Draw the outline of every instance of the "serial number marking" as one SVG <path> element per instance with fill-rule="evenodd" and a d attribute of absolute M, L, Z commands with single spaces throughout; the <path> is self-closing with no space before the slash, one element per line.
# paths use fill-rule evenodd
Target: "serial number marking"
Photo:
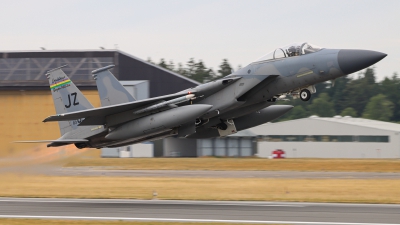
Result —
<path fill-rule="evenodd" d="M 79 125 L 84 119 L 83 117 L 82 119 L 72 120 L 72 124 L 75 125 Z"/>

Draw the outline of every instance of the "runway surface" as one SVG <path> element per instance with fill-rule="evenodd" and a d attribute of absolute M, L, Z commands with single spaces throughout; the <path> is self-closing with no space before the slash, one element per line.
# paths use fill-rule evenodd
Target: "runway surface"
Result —
<path fill-rule="evenodd" d="M 197 177 L 226 178 L 293 178 L 336 179 L 400 179 L 400 173 L 388 173 L 366 172 L 310 172 L 288 171 L 216 171 L 192 170 L 194 171 L 186 170 L 112 170 L 97 168 L 81 167 L 79 168 L 61 168 L 53 170 L 47 170 L 47 172 L 55 175 L 76 176 L 117 176 L 140 177 L 184 177 L 193 178 Z"/>
<path fill-rule="evenodd" d="M 400 224 L 400 205 L 374 204 L 339 204 L 272 202 L 233 202 L 203 201 L 173 201 L 151 200 L 113 200 L 91 199 L 34 199 L 12 198 L 0 198 L 0 218 L 32 218 L 55 219 L 79 219 L 102 220 L 126 220 L 149 221 L 192 222 L 231 222 L 254 223 L 306 224 L 341 225 L 347 224 L 356 225 Z"/>

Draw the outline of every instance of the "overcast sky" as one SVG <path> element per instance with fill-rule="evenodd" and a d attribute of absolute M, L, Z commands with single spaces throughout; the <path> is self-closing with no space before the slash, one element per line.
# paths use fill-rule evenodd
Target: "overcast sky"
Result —
<path fill-rule="evenodd" d="M 235 68 L 239 65 L 244 66 L 277 47 L 292 43 L 305 41 L 327 48 L 347 48 L 375 50 L 387 53 L 388 57 L 375 65 L 378 77 L 390 76 L 395 72 L 400 72 L 400 0 L 371 1 L 363 0 L 358 1 L 342 0 L 323 1 L 319 0 L 298 1 L 278 0 L 280 1 L 256 0 L 144 0 L 140 1 L 130 0 L 105 0 L 81 1 L 69 0 L 65 1 L 51 0 L 20 1 L 0 0 L 2 7 L 0 15 L 1 25 L 0 50 L 37 50 L 43 47 L 50 50 L 67 49 L 97 49 L 101 46 L 112 50 L 117 45 L 118 49 L 144 59 L 149 57 L 158 62 L 160 58 L 185 63 L 189 58 L 202 59 L 206 65 L 216 70 L 223 58 L 227 58 Z"/>

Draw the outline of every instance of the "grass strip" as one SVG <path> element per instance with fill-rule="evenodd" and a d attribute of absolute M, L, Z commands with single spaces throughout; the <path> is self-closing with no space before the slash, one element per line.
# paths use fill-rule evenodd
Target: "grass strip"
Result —
<path fill-rule="evenodd" d="M 228 178 L 151 178 L 125 177 L 85 177 L 63 176 L 20 175 L 4 174 L 0 176 L 0 196 L 7 197 L 38 197 L 61 198 L 108 198 L 131 199 L 152 199 L 154 191 L 158 194 L 157 199 L 198 200 L 232 200 L 265 201 L 288 201 L 311 202 L 337 202 L 360 203 L 400 203 L 400 180 L 372 179 L 365 180 L 357 179 L 289 179 L 270 178 L 266 179 L 256 178 L 240 178 L 236 179 Z"/>
<path fill-rule="evenodd" d="M 64 162 L 66 167 L 106 167 L 112 169 L 137 170 L 231 170 L 238 171 L 242 170 L 249 171 L 301 171 L 327 171 L 378 172 L 400 172 L 400 160 L 394 159 L 304 159 L 293 159 L 275 160 L 256 158 L 96 158 L 84 157 L 78 158 L 76 157 Z"/>

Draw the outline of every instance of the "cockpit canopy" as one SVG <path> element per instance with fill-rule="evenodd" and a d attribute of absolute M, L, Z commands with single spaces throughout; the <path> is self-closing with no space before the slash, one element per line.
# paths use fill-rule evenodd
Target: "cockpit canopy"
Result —
<path fill-rule="evenodd" d="M 318 51 L 322 49 L 321 47 L 314 45 L 313 45 L 306 42 L 304 43 L 293 43 L 284 47 L 278 48 L 271 52 L 256 60 L 256 62 L 270 60 L 289 57 L 298 56 L 313 53 Z"/>

